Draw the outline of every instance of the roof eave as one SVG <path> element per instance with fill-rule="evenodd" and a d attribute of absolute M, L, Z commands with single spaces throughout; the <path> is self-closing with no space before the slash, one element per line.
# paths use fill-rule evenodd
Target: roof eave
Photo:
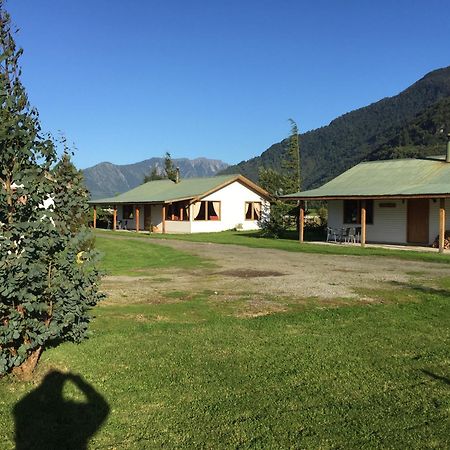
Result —
<path fill-rule="evenodd" d="M 288 201 L 291 200 L 338 200 L 349 199 L 347 200 L 358 199 L 362 200 L 369 199 L 397 199 L 420 198 L 450 198 L 450 193 L 429 193 L 425 194 L 394 194 L 372 195 L 328 195 L 306 196 L 287 196 L 279 197 L 279 199 Z"/>
<path fill-rule="evenodd" d="M 261 195 L 265 199 L 270 201 L 273 197 L 265 190 L 247 178 L 239 174 L 232 176 L 225 181 L 202 193 L 201 193 L 180 198 L 172 198 L 161 200 L 155 200 L 143 201 L 123 200 L 111 198 L 95 200 L 91 200 L 87 203 L 91 205 L 138 204 L 158 204 L 169 203 L 179 201 L 191 201 L 193 202 L 198 201 L 237 181 Z"/>
<path fill-rule="evenodd" d="M 93 205 L 112 205 L 117 204 L 115 205 L 130 204 L 141 205 L 148 204 L 153 205 L 164 204 L 181 201 L 188 201 L 194 198 L 193 196 L 188 196 L 190 197 L 174 198 L 162 200 L 152 200 L 146 201 L 138 200 L 140 201 L 132 200 L 128 200 L 124 201 L 120 200 L 118 201 L 113 199 L 109 200 L 108 199 L 102 200 L 92 200 L 87 203 Z"/>

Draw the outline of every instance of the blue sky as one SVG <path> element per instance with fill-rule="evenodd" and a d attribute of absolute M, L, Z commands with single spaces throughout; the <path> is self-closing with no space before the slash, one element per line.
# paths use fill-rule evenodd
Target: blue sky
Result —
<path fill-rule="evenodd" d="M 75 162 L 81 169 L 105 161 L 122 164 L 138 161 L 170 151 L 173 157 L 210 157 L 234 163 L 257 155 L 289 134 L 288 118 L 296 119 L 301 132 L 326 125 L 337 116 L 399 92 L 432 70 L 450 65 L 450 24 L 447 0 L 376 0 L 317 0 L 313 1 L 277 0 L 129 0 L 125 2 L 116 0 L 9 0 L 7 7 L 20 31 L 16 39 L 25 52 L 22 58 L 23 80 L 32 103 L 40 112 L 43 129 L 56 133 L 60 129 L 77 148 Z"/>

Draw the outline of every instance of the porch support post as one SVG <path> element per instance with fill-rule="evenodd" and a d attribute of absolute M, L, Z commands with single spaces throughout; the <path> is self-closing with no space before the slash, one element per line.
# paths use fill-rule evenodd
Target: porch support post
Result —
<path fill-rule="evenodd" d="M 97 215 L 97 207 L 98 206 L 94 205 L 93 210 L 93 228 L 96 229 Z"/>
<path fill-rule="evenodd" d="M 302 201 L 300 201 L 299 208 L 299 242 L 302 243 L 304 242 L 304 213 L 305 211 L 304 206 L 304 202 Z"/>
<path fill-rule="evenodd" d="M 439 219 L 439 253 L 443 253 L 444 251 L 445 235 L 446 214 L 445 203 L 445 198 L 441 198 L 440 200 Z"/>
<path fill-rule="evenodd" d="M 113 230 L 114 232 L 117 228 L 117 207 L 118 206 L 114 205 L 113 212 Z"/>
<path fill-rule="evenodd" d="M 362 199 L 361 206 L 361 247 L 365 247 L 366 243 L 366 201 Z"/>
<path fill-rule="evenodd" d="M 162 209 L 162 233 L 165 234 L 166 232 L 166 206 L 167 205 L 163 204 Z"/>
<path fill-rule="evenodd" d="M 136 232 L 139 232 L 140 222 L 140 208 L 141 207 L 137 206 L 135 208 L 135 218 L 136 228 Z"/>

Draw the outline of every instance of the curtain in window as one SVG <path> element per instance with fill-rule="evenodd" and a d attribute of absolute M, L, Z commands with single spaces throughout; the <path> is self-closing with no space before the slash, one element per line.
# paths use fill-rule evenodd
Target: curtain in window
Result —
<path fill-rule="evenodd" d="M 201 202 L 197 202 L 193 204 L 193 214 L 194 220 L 198 220 L 199 219 L 198 217 L 201 207 Z"/>
<path fill-rule="evenodd" d="M 254 216 L 254 220 L 258 220 L 260 219 L 261 209 L 261 203 L 257 202 L 255 202 L 254 204 L 253 202 L 254 213 L 253 218 Z"/>
<path fill-rule="evenodd" d="M 214 201 L 210 203 L 212 203 L 212 207 L 215 214 L 214 215 L 218 217 L 219 217 L 220 213 L 220 202 L 218 201 Z"/>

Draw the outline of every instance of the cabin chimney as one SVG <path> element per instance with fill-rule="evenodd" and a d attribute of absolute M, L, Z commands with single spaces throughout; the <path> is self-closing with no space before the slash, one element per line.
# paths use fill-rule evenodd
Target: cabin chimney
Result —
<path fill-rule="evenodd" d="M 180 171 L 179 167 L 176 167 L 176 176 L 175 183 L 179 183 L 180 181 Z M 449 149 L 450 147 L 450 142 L 449 144 Z"/>
<path fill-rule="evenodd" d="M 450 133 L 448 133 L 447 138 L 447 147 L 446 158 L 446 162 L 449 163 L 450 161 Z"/>

